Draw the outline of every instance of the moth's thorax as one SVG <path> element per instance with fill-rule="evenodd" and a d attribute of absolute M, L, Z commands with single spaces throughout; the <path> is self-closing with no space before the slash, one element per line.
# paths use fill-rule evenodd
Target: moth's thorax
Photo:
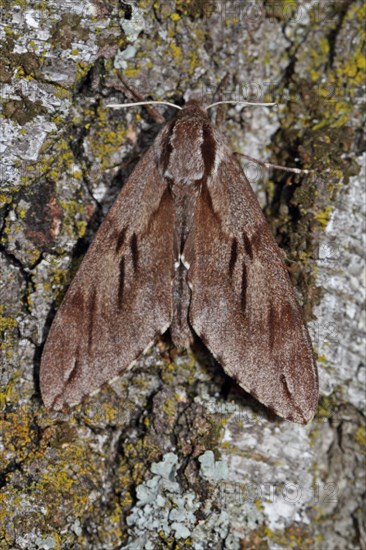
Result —
<path fill-rule="evenodd" d="M 175 187 L 181 193 L 185 189 L 190 192 L 191 185 L 195 186 L 206 180 L 216 170 L 217 148 L 217 141 L 214 135 L 215 131 L 205 110 L 195 101 L 190 101 L 180 112 L 175 119 L 165 127 L 156 146 L 159 169 L 163 177 L 167 179 L 173 192 Z"/>

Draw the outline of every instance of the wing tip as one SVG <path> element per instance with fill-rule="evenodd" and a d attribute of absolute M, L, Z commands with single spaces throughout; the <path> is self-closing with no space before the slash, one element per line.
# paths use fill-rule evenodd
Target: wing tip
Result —
<path fill-rule="evenodd" d="M 63 392 L 59 393 L 52 392 L 48 391 L 48 388 L 41 388 L 41 394 L 43 403 L 47 411 L 51 412 L 52 411 L 62 411 L 68 404 L 64 399 Z"/>
<path fill-rule="evenodd" d="M 277 395 L 278 399 L 274 402 L 268 395 L 263 396 L 260 391 L 256 387 L 248 388 L 236 375 L 231 375 L 231 378 L 243 389 L 257 401 L 263 405 L 272 415 L 297 424 L 306 425 L 312 421 L 317 411 L 318 397 L 317 391 L 312 391 L 308 397 L 301 396 L 296 400 L 294 396 L 289 393 L 285 393 L 284 395 Z"/>
<path fill-rule="evenodd" d="M 289 421 L 299 424 L 304 425 L 304 426 L 309 424 L 313 419 L 315 415 L 316 410 L 311 410 L 304 412 L 300 412 L 296 411 L 296 415 L 289 415 L 282 417 Z"/>
<path fill-rule="evenodd" d="M 288 421 L 298 424 L 304 425 L 308 425 L 313 419 L 316 413 L 317 407 L 317 403 L 302 407 L 295 403 L 291 403 L 292 406 L 286 406 L 283 410 L 269 406 L 266 407 L 276 415 Z"/>
<path fill-rule="evenodd" d="M 68 383 L 60 384 L 60 381 L 56 382 L 51 378 L 41 371 L 40 382 L 40 390 L 43 403 L 47 411 L 65 411 L 75 405 L 77 405 L 82 401 L 83 397 L 82 395 L 73 395 L 72 386 Z"/>

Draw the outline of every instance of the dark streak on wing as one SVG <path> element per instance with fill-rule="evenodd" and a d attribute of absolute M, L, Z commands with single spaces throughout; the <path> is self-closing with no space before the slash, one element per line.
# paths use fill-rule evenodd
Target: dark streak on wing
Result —
<path fill-rule="evenodd" d="M 76 377 L 78 373 L 80 367 L 79 356 L 79 347 L 78 347 L 75 354 L 75 358 L 73 367 L 64 383 L 64 387 L 65 387 L 73 381 Z"/>
<path fill-rule="evenodd" d="M 177 275 L 179 279 L 178 278 L 179 286 L 179 296 L 183 296 L 183 287 L 185 283 L 185 281 L 182 275 L 181 264 L 180 264 Z M 180 320 L 182 315 L 182 303 L 181 299 L 177 299 L 176 304 L 176 314 L 178 319 Z"/>
<path fill-rule="evenodd" d="M 229 273 L 230 277 L 232 277 L 237 259 L 238 255 L 238 246 L 237 239 L 234 237 L 232 241 L 231 247 L 231 251 L 229 265 Z"/>
<path fill-rule="evenodd" d="M 125 261 L 124 257 L 122 257 L 119 264 L 119 271 L 118 292 L 118 309 L 121 310 L 122 308 L 123 297 L 124 291 L 125 268 Z"/>
<path fill-rule="evenodd" d="M 218 213 L 214 211 L 212 200 L 209 189 L 207 184 L 204 180 L 201 188 L 201 192 L 203 201 L 207 207 L 210 212 L 219 223 L 221 223 L 221 221 Z"/>
<path fill-rule="evenodd" d="M 126 228 L 123 228 L 120 233 L 116 241 L 116 246 L 115 251 L 117 255 L 124 243 L 125 239 L 126 232 Z"/>
<path fill-rule="evenodd" d="M 245 313 L 246 305 L 247 283 L 248 285 L 247 278 L 247 269 L 244 261 L 243 264 L 242 278 L 241 287 L 241 309 L 243 313 Z"/>
<path fill-rule="evenodd" d="M 133 234 L 130 241 L 130 246 L 132 258 L 132 263 L 134 272 L 136 273 L 138 266 L 139 256 L 137 242 L 137 237 L 135 233 L 133 233 Z"/>
<path fill-rule="evenodd" d="M 280 380 L 283 385 L 284 388 L 286 393 L 290 400 L 292 399 L 292 394 L 289 389 L 286 378 L 284 374 L 281 374 L 280 376 Z"/>
<path fill-rule="evenodd" d="M 251 243 L 249 238 L 246 233 L 243 233 L 243 237 L 244 247 L 246 253 L 252 261 L 253 257 L 253 252 Z"/>
<path fill-rule="evenodd" d="M 203 140 L 201 146 L 201 150 L 205 168 L 204 173 L 203 181 L 206 181 L 211 174 L 213 170 L 215 164 L 216 148 L 216 141 L 213 134 L 211 126 L 207 124 L 203 124 Z"/>

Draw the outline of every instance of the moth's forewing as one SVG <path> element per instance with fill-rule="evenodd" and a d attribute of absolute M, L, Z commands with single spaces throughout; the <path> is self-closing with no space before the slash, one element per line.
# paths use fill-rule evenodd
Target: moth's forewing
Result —
<path fill-rule="evenodd" d="M 80 402 L 83 396 L 89 395 L 103 384 L 123 373 L 154 339 L 170 325 L 172 317 L 172 297 L 171 290 L 174 271 L 173 244 L 174 211 L 172 198 L 156 167 L 154 151 L 152 147 L 141 160 L 124 186 L 93 241 L 70 287 L 54 320 L 44 348 L 41 362 L 40 381 L 42 395 L 45 405 L 50 408 L 61 409 L 64 404 L 72 405 Z"/>
<path fill-rule="evenodd" d="M 217 153 L 222 159 L 204 185 L 196 206 L 194 224 L 185 248 L 185 255 L 191 267 L 188 273 L 188 280 L 192 290 L 189 318 L 194 330 L 214 355 L 227 374 L 234 378 L 240 386 L 281 417 L 304 424 L 311 420 L 316 409 L 318 396 L 318 379 L 310 339 L 290 280 L 279 249 L 269 229 L 253 191 L 220 134 L 216 132 Z"/>

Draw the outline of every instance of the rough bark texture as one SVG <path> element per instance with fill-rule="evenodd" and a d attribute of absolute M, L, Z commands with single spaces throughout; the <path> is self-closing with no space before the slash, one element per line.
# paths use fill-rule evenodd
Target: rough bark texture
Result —
<path fill-rule="evenodd" d="M 365 72 L 363 20 L 366 12 L 360 1 L 316 2 L 237 2 L 193 0 L 170 2 L 41 2 L 4 0 L 0 21 L 2 107 L 0 241 L 1 283 L 0 329 L 1 336 L 0 548 L 41 548 L 152 549 L 169 548 L 282 549 L 286 548 L 347 549 L 366 548 L 362 508 L 365 491 L 365 439 L 363 406 L 364 374 L 363 352 L 365 321 L 361 314 L 364 274 L 364 185 L 360 169 L 363 151 L 361 87 Z M 229 109 L 224 128 L 235 150 L 280 164 L 315 169 L 314 175 L 301 177 L 279 172 L 268 175 L 248 160 L 242 163 L 259 196 L 276 237 L 290 259 L 289 266 L 309 321 L 318 358 L 321 393 L 318 415 L 310 426 L 304 427 L 269 417 L 264 409 L 237 387 L 208 356 L 174 351 L 165 338 L 128 375 L 67 414 L 46 413 L 38 391 L 38 370 L 42 346 L 55 311 L 95 231 L 142 151 L 149 145 L 159 129 L 145 110 L 111 111 L 106 103 L 127 101 L 113 70 L 118 69 L 144 96 L 175 101 L 199 92 L 208 103 L 224 75 L 229 75 L 222 90 L 226 99 L 277 100 L 278 108 Z"/>

